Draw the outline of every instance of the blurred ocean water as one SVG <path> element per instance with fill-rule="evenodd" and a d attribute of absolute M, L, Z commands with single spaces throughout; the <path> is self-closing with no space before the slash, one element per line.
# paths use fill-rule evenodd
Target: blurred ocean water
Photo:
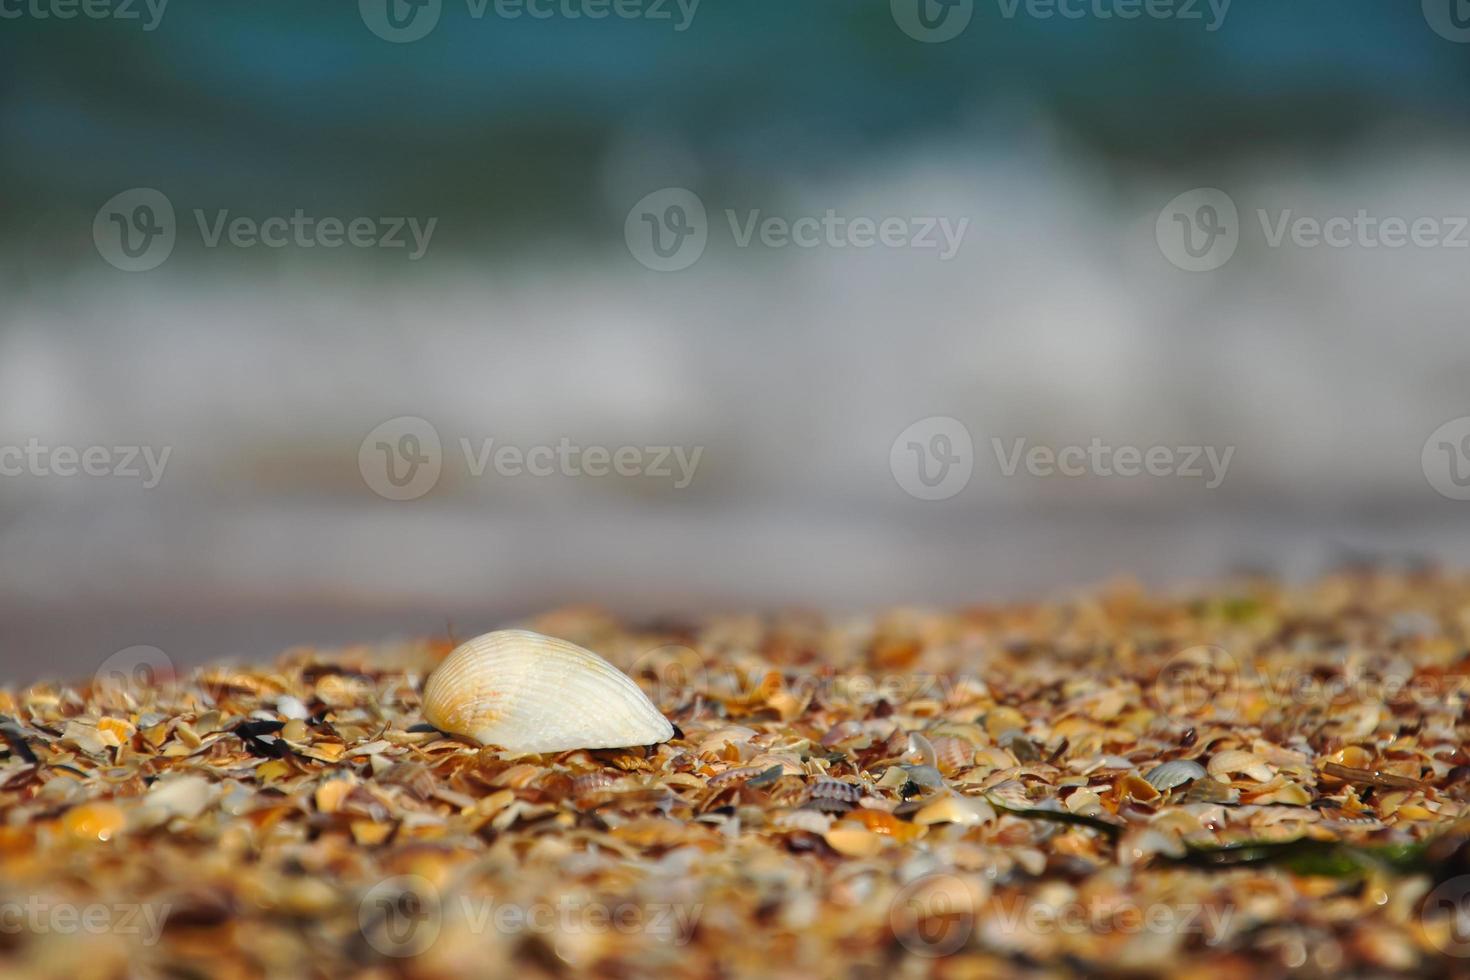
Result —
<path fill-rule="evenodd" d="M 1170 585 L 1252 567 L 1300 576 L 1358 554 L 1465 560 L 1464 503 L 1435 492 L 1425 470 L 1426 439 L 1445 421 L 1466 415 L 1465 249 L 1453 229 L 1470 210 L 1465 49 L 1433 34 L 1417 10 L 1302 3 L 1270 14 L 1234 7 L 1216 32 L 1185 24 L 1011 19 L 982 4 L 960 40 L 923 46 L 902 35 L 885 5 L 707 3 L 681 33 L 666 24 L 475 19 L 453 10 L 422 42 L 385 44 L 346 7 L 170 6 L 156 29 L 22 21 L 1 37 L 0 170 L 13 196 L 0 221 L 0 445 L 168 449 L 160 480 L 27 474 L 0 478 L 0 662 L 22 675 L 87 666 L 132 643 L 159 644 L 181 663 L 227 653 L 260 657 L 292 641 L 339 642 L 497 622 L 554 604 L 592 601 L 637 614 L 729 607 L 981 601 L 1069 587 L 1125 572 Z M 209 228 L 295 216 L 435 221 L 421 259 L 407 249 L 209 244 Z M 1007 473 L 1016 445 L 1056 451 L 1091 445 L 1230 453 L 1221 479 Z M 156 269 L 122 273 L 101 257 L 92 230 L 104 201 L 137 186 L 159 189 L 175 212 L 177 244 Z M 563 446 L 699 453 L 691 477 L 475 472 L 495 449 Z M 647 193 L 687 187 L 704 208 L 705 251 L 675 273 L 646 269 L 624 236 L 631 209 Z M 972 441 L 970 480 L 948 500 L 915 500 L 893 469 L 896 436 L 936 415 L 960 420 Z M 1177 268 L 1157 228 L 1170 200 L 1201 186 L 1222 189 L 1237 210 L 1235 253 L 1206 273 Z M 377 427 L 404 416 L 425 420 L 439 442 L 433 487 L 414 500 L 385 500 L 364 470 Z M 743 230 L 837 218 L 961 228 L 957 249 L 794 242 Z M 1357 217 L 1435 221 L 1435 244 L 1302 244 L 1278 229 Z"/>

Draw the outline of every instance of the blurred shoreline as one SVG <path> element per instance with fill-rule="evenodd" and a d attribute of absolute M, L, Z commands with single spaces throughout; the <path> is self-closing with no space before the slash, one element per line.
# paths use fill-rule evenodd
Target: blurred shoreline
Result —
<path fill-rule="evenodd" d="M 181 667 L 217 660 L 263 661 L 294 645 L 340 646 L 428 636 L 468 635 L 558 607 L 592 605 L 635 620 L 726 612 L 804 609 L 865 614 L 900 606 L 953 607 L 1069 595 L 1123 575 L 1165 592 L 1190 592 L 1252 573 L 1298 582 L 1350 563 L 1380 562 L 1397 567 L 1434 563 L 1452 569 L 1470 549 L 1470 524 L 1415 510 L 1373 514 L 1370 521 L 1295 513 L 1243 513 L 1221 508 L 1169 513 L 1137 508 L 1054 510 L 1044 514 L 997 507 L 986 517 L 891 522 L 730 512 L 676 518 L 653 507 L 496 520 L 463 508 L 422 508 L 395 519 L 371 508 L 256 508 L 248 512 L 196 509 L 147 520 L 121 514 L 105 537 L 106 518 L 82 522 L 63 517 L 31 523 L 29 533 L 47 542 L 22 575 L 9 565 L 0 579 L 0 668 L 11 681 L 88 673 L 114 652 L 137 644 L 160 647 Z M 230 541 L 273 539 L 290 542 L 236 559 Z"/>

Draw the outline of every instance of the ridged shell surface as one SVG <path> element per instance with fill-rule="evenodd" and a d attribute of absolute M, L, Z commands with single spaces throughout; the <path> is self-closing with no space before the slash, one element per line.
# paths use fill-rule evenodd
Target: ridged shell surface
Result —
<path fill-rule="evenodd" d="M 504 630 L 484 634 L 460 645 L 435 669 L 424 687 L 423 716 L 438 729 L 517 752 L 538 753 L 584 748 L 608 748 L 655 744 L 673 738 L 673 728 L 631 679 L 601 657 L 570 642 L 524 630 Z"/>

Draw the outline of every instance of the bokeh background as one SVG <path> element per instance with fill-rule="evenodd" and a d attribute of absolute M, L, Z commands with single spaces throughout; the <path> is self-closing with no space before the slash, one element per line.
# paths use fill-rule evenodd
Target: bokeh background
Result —
<path fill-rule="evenodd" d="M 553 606 L 592 602 L 631 616 L 684 615 L 712 609 L 966 603 L 1045 595 L 1123 573 L 1168 588 L 1252 569 L 1303 577 L 1348 560 L 1465 562 L 1470 504 L 1435 491 L 1421 453 L 1437 426 L 1468 414 L 1470 247 L 1271 247 L 1256 212 L 1443 219 L 1470 214 L 1470 13 L 1458 2 L 1185 4 L 1173 16 L 1107 17 L 1108 0 L 1052 14 L 995 0 L 958 0 L 965 28 L 941 44 L 903 30 L 905 0 L 709 0 L 593 20 L 565 0 L 543 19 L 443 0 L 425 37 L 387 41 L 374 3 L 171 0 L 158 16 L 42 17 L 65 0 L 25 0 L 0 22 L 0 444 L 170 448 L 162 480 L 26 472 L 0 477 L 0 667 L 8 680 L 88 671 L 118 649 L 148 643 L 180 662 L 270 656 L 284 646 L 476 630 Z M 1057 448 L 1097 439 L 1114 446 L 1234 446 L 1226 478 L 1004 475 L 991 440 Z M 699 446 L 695 478 L 472 475 L 458 445 Z M 435 219 L 427 249 L 207 246 L 193 211 L 263 220 L 274 215 Z M 739 246 L 726 217 L 821 215 L 968 220 L 960 249 Z M 936 415 L 959 419 L 973 440 L 970 481 L 947 500 L 917 500 L 890 467 L 890 447 L 907 426 Z M 1237 251 L 1216 269 L 1191 273 L 1169 260 L 1157 219 L 1174 198 L 1200 186 L 1222 189 L 1239 209 Z M 155 269 L 127 272 L 110 264 L 93 230 L 100 208 L 134 187 L 158 190 L 175 209 L 176 244 Z M 403 415 L 425 420 L 443 441 L 441 476 L 415 500 L 384 499 L 359 461 L 365 438 Z M 690 190 L 706 208 L 704 253 L 678 272 L 646 268 L 624 228 L 640 199 L 671 186 Z"/>

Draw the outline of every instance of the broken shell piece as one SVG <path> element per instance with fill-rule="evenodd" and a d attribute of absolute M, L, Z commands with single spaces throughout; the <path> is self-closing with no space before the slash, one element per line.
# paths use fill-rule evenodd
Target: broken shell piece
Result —
<path fill-rule="evenodd" d="M 1040 761 L 1042 752 L 1035 742 L 1018 729 L 1010 729 L 1000 734 L 997 738 L 997 743 L 1001 748 L 1008 749 L 1019 762 L 1026 764 Z"/>
<path fill-rule="evenodd" d="M 913 823 L 927 825 L 942 823 L 952 823 L 964 826 L 991 822 L 996 819 L 996 813 L 991 804 L 982 798 L 975 797 L 947 796 L 926 805 L 913 816 Z"/>
<path fill-rule="evenodd" d="M 824 835 L 825 842 L 838 853 L 848 857 L 872 857 L 881 851 L 884 845 L 884 839 L 877 834 L 863 827 L 851 823 L 829 829 Z"/>
<path fill-rule="evenodd" d="M 774 817 L 772 822 L 778 829 L 804 831 L 817 834 L 825 834 L 833 825 L 833 816 L 811 809 L 800 809 L 784 812 Z"/>
<path fill-rule="evenodd" d="M 750 758 L 755 751 L 750 745 L 751 740 L 757 736 L 757 732 L 753 729 L 743 726 L 732 725 L 704 735 L 696 748 L 697 754 L 716 753 L 722 752 L 727 746 L 744 747 L 747 751 L 743 758 Z"/>
<path fill-rule="evenodd" d="M 758 766 L 732 767 L 709 778 L 706 785 L 711 789 L 718 790 L 736 783 L 745 783 L 762 774 L 764 770 Z"/>
<path fill-rule="evenodd" d="M 931 767 L 935 766 L 937 759 L 934 747 L 925 736 L 917 732 L 911 732 L 908 736 L 907 755 L 916 756 L 919 764 Z"/>
<path fill-rule="evenodd" d="M 862 787 L 845 781 L 829 777 L 819 777 L 810 786 L 807 793 L 806 806 L 815 810 L 842 813 L 856 806 L 862 795 Z"/>
<path fill-rule="evenodd" d="M 332 814 L 340 811 L 347 798 L 352 792 L 355 787 L 355 781 L 350 778 L 332 778 L 324 781 L 316 788 L 315 799 L 318 810 L 323 813 Z"/>
<path fill-rule="evenodd" d="M 1311 795 L 1302 787 L 1298 784 L 1290 781 L 1286 781 L 1279 787 L 1252 798 L 1250 802 L 1260 805 L 1271 804 L 1280 804 L 1294 806 L 1308 806 L 1311 801 Z"/>
<path fill-rule="evenodd" d="M 166 777 L 155 782 L 143 798 L 141 806 L 134 811 L 133 819 L 138 827 L 149 828 L 160 825 L 176 817 L 191 819 L 197 818 L 210 803 L 215 791 L 210 781 L 200 775 L 188 774 Z"/>
<path fill-rule="evenodd" d="M 921 789 L 933 790 L 942 788 L 944 784 L 943 777 L 939 770 L 929 765 L 901 765 L 900 767 L 907 775 L 907 779 Z"/>
<path fill-rule="evenodd" d="M 1098 816 L 1104 812 L 1099 794 L 1085 789 L 1073 793 L 1066 798 L 1065 805 L 1070 812 L 1086 816 Z"/>
<path fill-rule="evenodd" d="M 838 822 L 837 827 L 854 824 L 862 826 L 872 833 L 904 842 L 911 841 L 922 835 L 924 828 L 901 819 L 891 813 L 870 809 L 859 809 L 850 812 Z"/>
<path fill-rule="evenodd" d="M 1130 799 L 1145 803 L 1151 803 L 1159 799 L 1160 791 L 1150 782 L 1133 772 L 1122 775 L 1115 783 L 1115 796 L 1120 802 L 1126 799 Z"/>
<path fill-rule="evenodd" d="M 1183 791 L 1182 801 L 1186 804 L 1213 803 L 1236 803 L 1239 797 L 1239 790 L 1227 783 L 1223 783 L 1214 778 L 1194 780 Z"/>
<path fill-rule="evenodd" d="M 106 736 L 94 726 L 77 721 L 67 722 L 62 738 L 62 742 L 75 747 L 81 751 L 90 755 L 101 755 L 109 745 L 118 745 L 117 740 Z"/>
<path fill-rule="evenodd" d="M 1239 750 L 1232 750 L 1219 753 L 1212 757 L 1208 764 L 1208 773 L 1217 778 L 1237 773 L 1245 775 L 1257 782 L 1269 782 L 1275 775 L 1274 770 L 1259 757 L 1250 752 Z"/>
<path fill-rule="evenodd" d="M 1178 838 L 1162 831 L 1155 826 L 1132 830 L 1125 834 L 1118 844 L 1118 861 L 1125 866 L 1133 865 L 1160 854 L 1172 858 L 1179 858 L 1184 856 L 1187 850 Z"/>
<path fill-rule="evenodd" d="M 765 753 L 751 759 L 749 765 L 757 769 L 762 773 L 773 767 L 778 768 L 777 776 L 786 775 L 805 775 L 799 758 L 794 755 L 783 753 Z"/>
<path fill-rule="evenodd" d="M 974 757 L 974 745 L 961 738 L 950 736 L 938 736 L 931 741 L 936 757 L 936 766 L 942 772 L 952 773 L 973 763 Z"/>
<path fill-rule="evenodd" d="M 1206 769 L 1193 760 L 1173 760 L 1162 764 L 1149 771 L 1143 778 L 1159 791 L 1167 791 L 1188 782 L 1204 777 L 1207 773 Z"/>
<path fill-rule="evenodd" d="M 1349 767 L 1364 769 L 1370 768 L 1373 760 L 1373 755 L 1359 745 L 1348 745 L 1328 757 L 1328 761 L 1335 762 Z"/>
<path fill-rule="evenodd" d="M 424 717 L 438 729 L 517 752 L 540 753 L 582 748 L 610 748 L 655 744 L 673 738 L 673 728 L 630 678 L 599 656 L 569 642 L 523 630 L 503 630 L 472 638 L 450 653 L 429 678 L 423 693 Z"/>

